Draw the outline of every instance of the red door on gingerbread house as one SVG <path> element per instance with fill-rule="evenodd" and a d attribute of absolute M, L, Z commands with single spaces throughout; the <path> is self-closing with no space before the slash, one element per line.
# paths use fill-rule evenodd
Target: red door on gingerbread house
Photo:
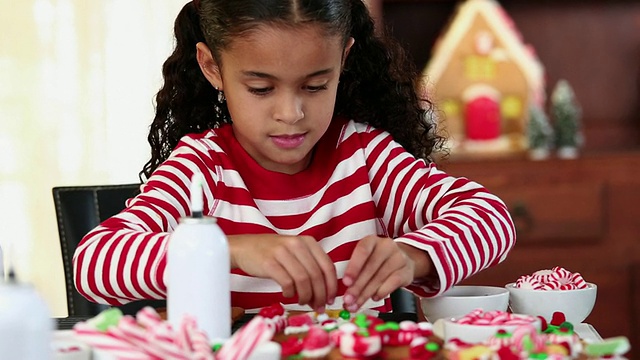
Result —
<path fill-rule="evenodd" d="M 483 95 L 479 95 L 466 102 L 465 108 L 466 130 L 466 136 L 467 140 L 472 140 L 481 141 L 499 139 L 501 132 L 500 106 L 498 100 L 491 96 Z"/>

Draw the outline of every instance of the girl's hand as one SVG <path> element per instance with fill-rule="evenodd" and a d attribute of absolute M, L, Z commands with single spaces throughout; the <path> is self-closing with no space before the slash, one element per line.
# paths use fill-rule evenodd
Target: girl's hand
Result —
<path fill-rule="evenodd" d="M 337 291 L 337 276 L 334 264 L 315 239 L 309 236 L 286 236 L 274 234 L 263 234 L 259 235 L 241 235 L 229 236 L 232 268 L 239 268 L 250 275 L 263 278 L 270 278 L 277 282 L 282 288 L 283 297 L 292 297 L 297 294 L 299 305 L 309 304 L 314 310 L 324 309 L 325 304 L 333 304 Z"/>
<path fill-rule="evenodd" d="M 431 262 L 427 254 L 423 251 L 401 243 L 396 243 L 392 239 L 371 235 L 360 240 L 355 249 L 345 271 L 342 281 L 348 288 L 344 297 L 344 306 L 348 311 L 355 312 L 370 298 L 376 301 L 384 298 L 396 289 L 410 284 L 414 278 L 421 277 L 427 274 L 430 268 Z"/>

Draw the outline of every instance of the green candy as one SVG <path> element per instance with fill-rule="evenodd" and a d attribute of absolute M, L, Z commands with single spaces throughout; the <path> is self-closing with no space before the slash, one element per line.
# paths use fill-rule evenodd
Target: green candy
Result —
<path fill-rule="evenodd" d="M 377 325 L 375 328 L 376 331 L 392 330 L 396 331 L 400 329 L 399 326 L 400 325 L 396 322 L 385 322 L 387 323 Z"/>
<path fill-rule="evenodd" d="M 212 351 L 215 352 L 219 351 L 221 349 L 222 345 L 221 343 L 216 343 L 212 345 Z"/>
<path fill-rule="evenodd" d="M 527 335 L 523 337 L 522 342 L 522 346 L 527 352 L 531 352 L 534 348 L 535 345 L 534 344 L 530 336 L 528 335 Z"/>
<path fill-rule="evenodd" d="M 343 310 L 339 312 L 339 316 L 341 319 L 348 320 L 352 317 L 351 316 L 350 312 L 346 310 Z"/>
<path fill-rule="evenodd" d="M 558 333 L 556 332 L 559 330 L 559 326 L 549 324 L 545 330 L 544 329 L 543 333 L 548 334 Z"/>
<path fill-rule="evenodd" d="M 544 353 L 533 353 L 529 355 L 529 359 L 547 359 L 549 357 L 548 354 Z"/>
<path fill-rule="evenodd" d="M 90 323 L 98 330 L 102 332 L 106 332 L 108 328 L 113 326 L 117 326 L 120 320 L 124 316 L 121 310 L 117 308 L 110 308 L 103 311 L 90 320 Z"/>
<path fill-rule="evenodd" d="M 594 343 L 588 343 L 585 348 L 585 354 L 589 356 L 598 357 L 613 355 L 622 355 L 630 350 L 630 344 L 628 338 L 621 336 L 605 339 L 603 341 Z"/>
<path fill-rule="evenodd" d="M 572 323 L 570 322 L 564 322 L 559 325 L 559 329 L 565 329 L 569 330 L 568 332 L 572 334 L 574 331 L 574 327 Z"/>
<path fill-rule="evenodd" d="M 354 322 L 359 328 L 367 328 L 369 324 L 366 315 L 361 313 L 362 314 L 357 314 L 355 319 Z"/>
<path fill-rule="evenodd" d="M 439 344 L 438 344 L 434 342 L 429 342 L 425 344 L 425 349 L 429 351 L 430 352 L 437 352 L 440 348 Z"/>

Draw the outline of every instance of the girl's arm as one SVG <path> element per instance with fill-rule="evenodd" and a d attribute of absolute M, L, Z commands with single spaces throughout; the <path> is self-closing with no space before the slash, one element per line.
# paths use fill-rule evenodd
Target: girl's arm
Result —
<path fill-rule="evenodd" d="M 456 178 L 438 170 L 436 166 L 414 158 L 392 139 L 388 133 L 356 124 L 363 142 L 373 197 L 386 234 L 380 234 L 383 242 L 386 237 L 392 239 L 398 247 L 406 256 L 402 275 L 410 271 L 413 278 L 408 288 L 421 296 L 433 296 L 443 292 L 455 284 L 480 271 L 502 262 L 515 244 L 515 227 L 504 203 L 480 185 L 465 178 Z M 345 275 L 352 280 L 354 284 L 347 292 L 361 295 L 366 285 L 356 281 L 361 272 L 376 273 L 379 269 L 367 269 L 367 265 L 373 262 L 364 258 L 379 256 L 370 254 L 360 256 L 354 261 L 355 251 Z M 399 280 L 391 279 L 398 287 L 407 282 L 404 278 Z M 391 272 L 394 277 L 399 277 L 397 273 Z M 413 264 L 406 265 L 409 260 Z"/>
<path fill-rule="evenodd" d="M 141 194 L 127 201 L 127 206 L 123 211 L 108 219 L 84 236 L 77 248 L 73 257 L 74 279 L 77 290 L 90 301 L 114 305 L 121 305 L 135 300 L 146 299 L 166 299 L 166 255 L 170 232 L 177 226 L 179 218 L 190 215 L 189 196 L 192 174 L 197 171 L 202 172 L 206 180 L 205 191 L 205 210 L 211 206 L 213 190 L 217 180 L 214 172 L 208 171 L 201 158 L 202 150 L 197 148 L 197 143 L 180 143 L 168 160 L 156 170 L 146 183 L 141 186 Z"/>

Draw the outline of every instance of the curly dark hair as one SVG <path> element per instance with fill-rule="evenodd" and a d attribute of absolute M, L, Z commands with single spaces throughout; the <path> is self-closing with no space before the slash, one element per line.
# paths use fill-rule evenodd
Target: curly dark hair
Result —
<path fill-rule="evenodd" d="M 392 38 L 375 29 L 374 22 L 362 0 L 193 0 L 184 6 L 176 19 L 174 28 L 176 44 L 173 52 L 163 65 L 164 84 L 156 95 L 156 115 L 151 125 L 148 140 L 151 146 L 151 157 L 140 173 L 141 180 L 148 177 L 166 159 L 182 137 L 189 133 L 198 133 L 232 121 L 226 106 L 215 101 L 219 92 L 204 78 L 196 59 L 196 44 L 201 41 L 207 44 L 220 65 L 220 52 L 241 34 L 265 23 L 292 26 L 311 23 L 322 25 L 327 34 L 342 36 L 345 44 L 350 36 L 356 40 L 347 58 L 340 79 L 334 113 L 388 131 L 398 143 L 415 156 L 430 160 L 433 152 L 442 148 L 443 140 L 434 130 L 435 122 L 431 120 L 432 103 L 421 95 L 419 74 L 401 46 Z"/>

